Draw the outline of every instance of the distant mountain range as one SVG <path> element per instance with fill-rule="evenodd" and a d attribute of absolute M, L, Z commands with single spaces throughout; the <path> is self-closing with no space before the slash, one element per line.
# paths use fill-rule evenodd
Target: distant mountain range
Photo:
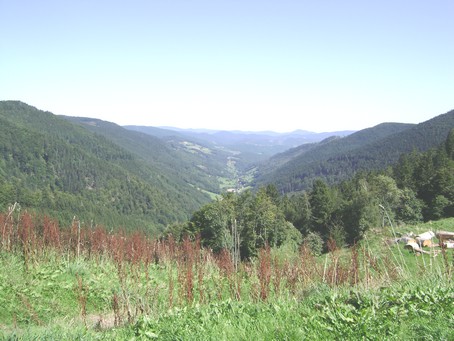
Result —
<path fill-rule="evenodd" d="M 273 155 L 303 144 L 319 142 L 331 136 L 347 136 L 355 131 L 342 131 L 318 133 L 301 130 L 297 130 L 287 133 L 281 133 L 268 131 L 258 132 L 236 131 L 223 131 L 203 129 L 185 129 L 170 127 L 164 127 L 160 128 L 143 126 L 124 126 L 128 129 L 142 132 L 157 137 L 179 136 L 203 143 L 207 143 L 214 148 L 221 148 L 227 150 L 236 154 L 239 160 L 239 167 L 243 169 L 267 159 Z"/>
<path fill-rule="evenodd" d="M 321 178 L 330 183 L 335 183 L 348 178 L 358 171 L 376 170 L 383 169 L 396 162 L 402 154 L 409 153 L 414 150 L 423 151 L 433 148 L 444 142 L 449 132 L 454 126 L 454 110 L 417 125 L 397 123 L 383 123 L 371 128 L 362 130 L 342 138 L 330 138 L 318 143 L 303 145 L 274 156 L 267 162 L 260 165 L 257 172 L 255 185 L 258 186 L 273 182 L 282 192 L 290 192 L 303 190 L 310 187 L 314 178 Z"/>
<path fill-rule="evenodd" d="M 321 133 L 298 131 L 287 133 L 197 130 L 135 126 L 122 127 L 113 123 L 91 118 L 58 116 L 18 101 L 0 101 L 0 210 L 5 211 L 10 203 L 19 202 L 23 208 L 47 213 L 66 221 L 76 216 L 86 223 L 145 230 L 156 234 L 167 225 L 187 220 L 196 210 L 222 192 L 239 184 L 255 188 L 270 183 L 275 184 L 281 192 L 293 192 L 309 188 L 315 178 L 320 177 L 331 183 L 351 177 L 356 171 L 382 169 L 396 162 L 401 154 L 410 152 L 414 149 L 422 151 L 436 147 L 445 140 L 450 129 L 454 127 L 454 110 L 419 124 L 386 123 L 356 132 L 348 131 Z"/>

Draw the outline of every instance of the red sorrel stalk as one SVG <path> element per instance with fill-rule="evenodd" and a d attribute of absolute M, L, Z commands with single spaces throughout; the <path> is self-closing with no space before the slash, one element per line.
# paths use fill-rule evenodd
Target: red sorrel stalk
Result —
<path fill-rule="evenodd" d="M 259 269 L 258 274 L 260 285 L 260 296 L 261 300 L 265 301 L 268 297 L 270 288 L 271 272 L 271 256 L 270 249 L 269 245 L 265 245 L 265 247 L 260 250 L 259 255 Z"/>

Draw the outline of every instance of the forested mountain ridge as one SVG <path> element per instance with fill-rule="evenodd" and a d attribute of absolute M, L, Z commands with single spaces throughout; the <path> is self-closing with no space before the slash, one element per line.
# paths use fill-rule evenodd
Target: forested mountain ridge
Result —
<path fill-rule="evenodd" d="M 312 162 L 321 161 L 333 156 L 350 151 L 382 139 L 383 138 L 407 129 L 414 126 L 410 124 L 392 123 L 383 123 L 373 127 L 362 130 L 345 137 L 337 136 L 331 136 L 318 143 L 305 144 L 276 155 L 270 158 L 270 162 L 265 163 L 259 167 L 259 174 L 258 178 L 263 177 L 287 163 L 289 163 L 288 167 L 292 169 L 291 162 L 300 164 L 304 162 L 308 164 Z"/>
<path fill-rule="evenodd" d="M 270 157 L 276 154 L 304 144 L 319 142 L 333 135 L 346 136 L 354 132 L 352 131 L 324 132 L 320 133 L 298 130 L 286 133 L 279 133 L 268 131 L 251 132 L 241 131 L 222 131 L 202 129 L 183 129 L 168 127 L 164 129 L 160 128 L 144 126 L 124 126 L 128 129 L 140 131 L 153 136 L 160 137 L 183 137 L 209 146 L 215 149 L 220 149 L 234 154 L 237 161 L 238 168 L 243 170 L 252 166 L 261 161 L 265 161 Z"/>
<path fill-rule="evenodd" d="M 226 193 L 223 197 L 204 206 L 194 214 L 189 222 L 168 231 L 173 236 L 183 236 L 188 233 L 193 236 L 200 236 L 202 244 L 216 251 L 227 249 L 238 258 L 254 258 L 258 255 L 259 249 L 268 246 L 296 246 L 303 244 L 317 254 L 332 249 L 334 245 L 340 246 L 356 244 L 364 235 L 368 229 L 388 225 L 414 224 L 425 221 L 454 217 L 454 128 L 451 128 L 445 139 L 439 145 L 424 152 L 414 150 L 410 153 L 404 153 L 393 166 L 383 170 L 356 173 L 352 178 L 330 186 L 320 178 L 315 179 L 311 189 L 289 195 L 280 193 L 272 183 L 255 191 L 245 191 L 238 194 Z"/>
<path fill-rule="evenodd" d="M 373 127 L 361 130 L 343 138 L 339 136 L 332 136 L 318 143 L 302 145 L 271 157 L 270 161 L 259 166 L 257 174 L 257 183 L 262 183 L 269 182 L 268 178 L 274 178 L 273 172 L 279 173 L 282 177 L 286 171 L 295 172 L 295 169 L 307 167 L 313 164 L 317 164 L 328 159 L 351 151 L 382 139 L 391 135 L 405 130 L 413 126 L 412 124 L 392 123 L 383 123 Z"/>
<path fill-rule="evenodd" d="M 182 136 L 174 136 L 170 134 L 162 133 L 159 138 L 139 131 L 130 130 L 110 122 L 104 121 L 98 119 L 64 116 L 69 121 L 79 124 L 86 129 L 101 135 L 144 160 L 154 171 L 167 174 L 176 184 L 183 187 L 189 184 L 193 187 L 199 188 L 214 193 L 220 193 L 218 177 L 228 177 L 226 166 L 227 159 L 230 154 L 221 150 L 198 144 L 198 142 L 186 139 Z"/>
<path fill-rule="evenodd" d="M 255 158 L 242 162 L 241 158 L 248 159 L 248 151 L 241 152 L 197 138 L 190 138 L 184 133 L 155 128 L 154 137 L 144 133 L 127 129 L 112 123 L 90 118 L 60 117 L 17 101 L 1 101 L 0 108 L 0 205 L 4 211 L 10 203 L 19 202 L 24 208 L 41 210 L 63 219 L 70 219 L 75 215 L 84 220 L 116 227 L 120 226 L 159 231 L 169 224 L 185 221 L 204 204 L 211 200 L 207 192 L 220 193 L 219 178 L 232 176 L 232 169 L 228 169 L 227 160 L 232 164 L 237 161 L 244 166 Z M 267 166 L 259 168 L 259 176 L 255 184 L 257 189 L 264 184 L 274 183 L 280 193 L 297 191 L 310 187 L 316 177 L 324 178 L 328 184 L 349 178 L 360 170 L 382 169 L 397 162 L 400 156 L 413 150 L 422 151 L 438 146 L 446 137 L 450 129 L 454 127 L 454 110 L 417 125 L 386 123 L 343 137 L 331 136 L 318 143 L 307 143 L 274 156 L 267 162 Z"/>
<path fill-rule="evenodd" d="M 92 132 L 67 120 L 18 101 L 1 101 L 0 106 L 0 205 L 4 211 L 10 203 L 18 202 L 24 207 L 48 212 L 63 219 L 69 219 L 75 215 L 84 220 L 116 227 L 131 227 L 157 231 L 169 223 L 186 220 L 194 210 L 210 200 L 209 196 L 183 181 L 178 182 L 163 171 L 157 172 L 158 167 L 152 168 L 149 163 L 103 136 Z"/>
<path fill-rule="evenodd" d="M 257 186 L 273 182 L 281 192 L 290 192 L 307 189 L 312 185 L 313 179 L 319 177 L 330 183 L 335 183 L 353 176 L 356 171 L 382 169 L 397 162 L 401 154 L 410 152 L 414 149 L 418 151 L 424 151 L 437 146 L 443 141 L 454 124 L 454 110 L 419 124 L 415 125 L 392 123 L 384 123 L 371 128 L 362 130 L 346 137 L 310 146 L 301 146 L 282 154 L 276 155 L 265 165 L 258 169 L 256 181 Z M 270 168 L 269 164 L 278 165 Z"/>

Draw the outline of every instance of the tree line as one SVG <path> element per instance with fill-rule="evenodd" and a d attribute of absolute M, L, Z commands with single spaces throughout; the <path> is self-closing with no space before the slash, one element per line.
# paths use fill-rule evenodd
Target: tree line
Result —
<path fill-rule="evenodd" d="M 239 193 L 227 193 L 196 211 L 187 223 L 170 225 L 165 232 L 181 239 L 184 235 L 200 236 L 204 246 L 209 247 L 216 251 L 227 249 L 239 260 L 256 256 L 259 249 L 266 245 L 279 247 L 285 245 L 296 246 L 306 241 L 315 253 L 320 253 L 327 248 L 329 239 L 339 246 L 350 245 L 361 239 L 365 232 L 372 227 L 414 223 L 454 216 L 454 129 L 452 129 L 444 143 L 437 148 L 424 152 L 414 151 L 408 154 L 403 154 L 395 165 L 384 170 L 378 171 L 359 172 L 352 178 L 332 186 L 320 178 L 313 180 L 312 189 L 289 195 L 283 195 L 279 193 L 276 186 L 271 184 L 260 188 L 255 193 L 249 190 Z"/>
<path fill-rule="evenodd" d="M 257 185 L 275 184 L 279 190 L 288 193 L 310 189 L 313 184 L 314 178 L 319 177 L 331 185 L 351 178 L 359 171 L 373 171 L 379 169 L 383 170 L 397 162 L 403 153 L 411 153 L 414 149 L 420 152 L 424 152 L 443 143 L 450 130 L 454 127 L 454 110 L 441 115 L 417 125 L 412 125 L 396 123 L 383 123 L 377 126 L 359 131 L 343 138 L 332 138 L 311 146 L 303 145 L 287 152 L 273 157 L 271 165 L 259 166 L 256 181 Z"/>
<path fill-rule="evenodd" d="M 185 221 L 191 216 L 192 212 L 210 200 L 209 196 L 168 174 L 158 165 L 151 164 L 111 141 L 107 137 L 91 132 L 84 128 L 54 115 L 36 109 L 20 102 L 0 101 L 0 211 L 4 211 L 17 201 L 24 209 L 45 213 L 59 219 L 60 223 L 65 224 L 75 216 L 87 223 L 99 224 L 115 228 L 121 227 L 129 230 L 141 229 L 156 235 L 162 232 L 166 225 L 174 221 Z"/>

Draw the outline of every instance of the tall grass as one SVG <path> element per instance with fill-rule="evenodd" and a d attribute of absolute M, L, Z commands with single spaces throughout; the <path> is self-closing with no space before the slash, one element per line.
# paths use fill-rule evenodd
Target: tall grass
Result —
<path fill-rule="evenodd" d="M 200 239 L 191 240 L 187 236 L 179 243 L 171 237 L 164 239 L 153 239 L 141 232 L 127 233 L 123 231 L 110 232 L 101 226 L 85 226 L 75 218 L 68 227 L 60 227 L 53 218 L 17 211 L 12 206 L 8 212 L 0 215 L 1 238 L 0 243 L 0 258 L 20 260 L 21 273 L 6 280 L 10 288 L 5 295 L 11 295 L 11 303 L 0 315 L 0 324 L 16 325 L 45 325 L 65 316 L 78 317 L 89 330 L 94 315 L 99 316 L 96 324 L 111 327 L 149 325 L 143 318 L 162 318 L 163 314 L 189 309 L 201 312 L 219 305 L 228 310 L 221 302 L 231 302 L 233 309 L 253 310 L 250 304 L 266 307 L 269 302 L 279 307 L 285 302 L 298 311 L 298 303 L 306 301 L 311 294 L 325 288 L 331 293 L 348 291 L 360 293 L 365 289 L 376 290 L 400 281 L 423 276 L 452 284 L 452 253 L 442 252 L 441 256 L 425 255 L 418 257 L 401 251 L 399 246 L 389 247 L 379 241 L 366 239 L 349 249 L 339 249 L 333 239 L 329 242 L 327 254 L 318 257 L 311 253 L 309 246 L 304 244 L 294 253 L 285 248 L 273 249 L 267 246 L 260 250 L 257 258 L 240 264 L 236 270 L 228 249 L 216 254 L 201 247 Z M 16 262 L 8 265 L 6 259 L 2 266 L 18 266 Z M 327 306 L 339 304 L 326 301 Z M 60 297 L 67 303 L 59 303 Z"/>

